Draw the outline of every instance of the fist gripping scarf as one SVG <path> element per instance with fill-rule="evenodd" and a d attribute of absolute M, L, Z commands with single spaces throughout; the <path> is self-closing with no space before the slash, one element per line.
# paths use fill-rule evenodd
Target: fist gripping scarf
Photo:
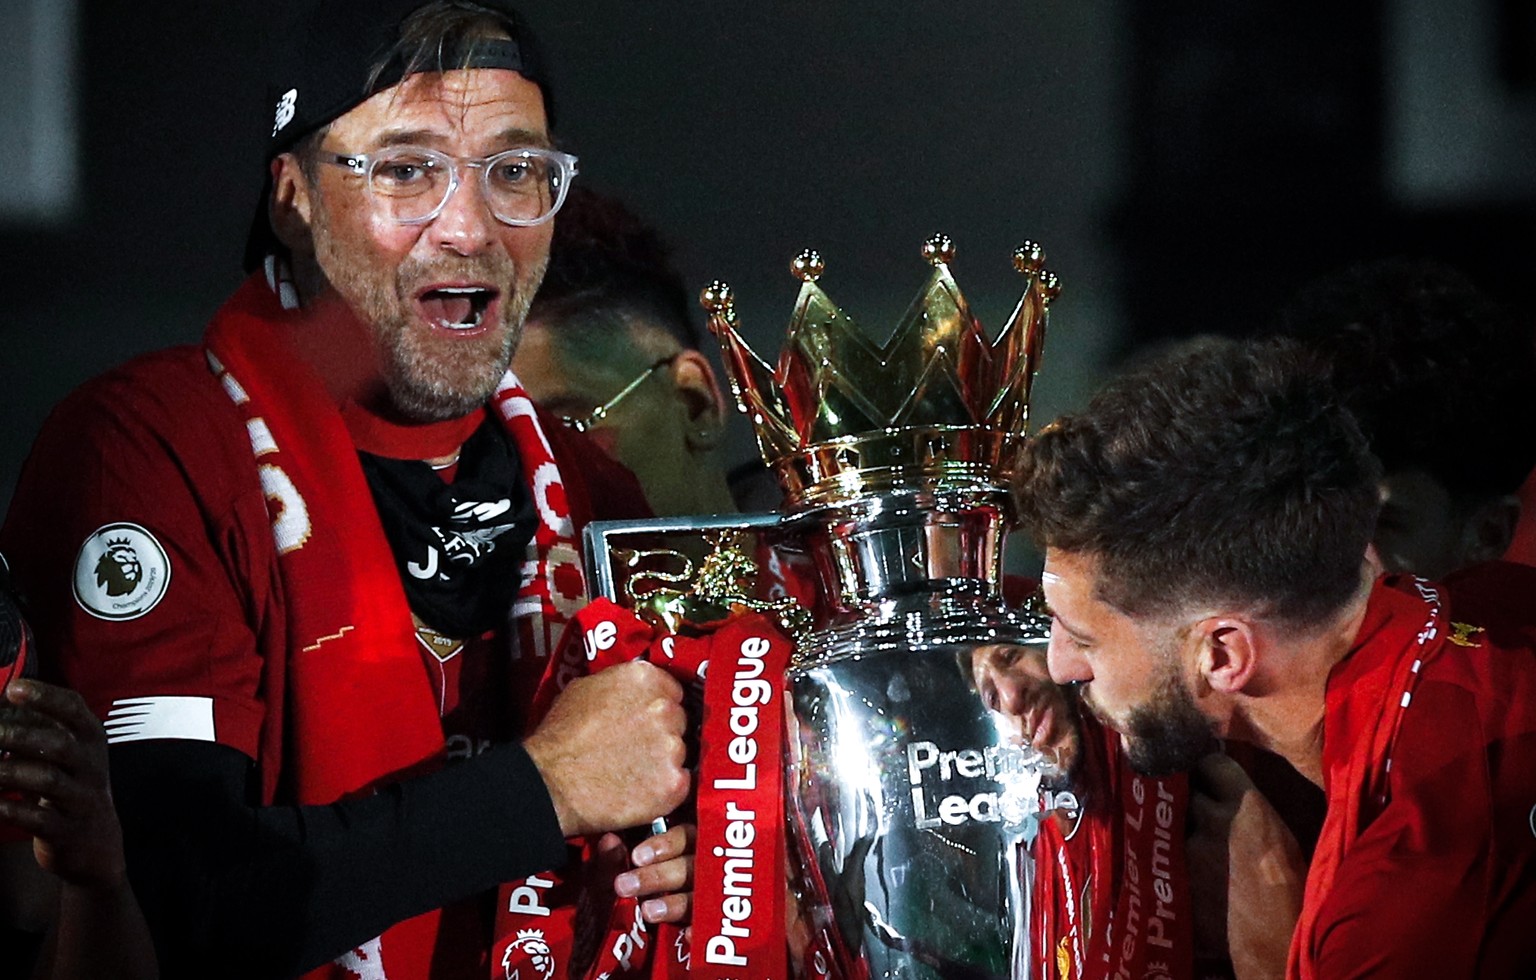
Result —
<path fill-rule="evenodd" d="M 261 763 L 263 803 L 273 803 L 281 779 L 285 803 L 320 804 L 368 793 L 377 783 L 441 764 L 444 741 L 437 706 L 418 650 L 411 613 L 349 433 L 322 380 L 284 348 L 276 321 L 284 316 L 277 297 L 253 276 L 215 319 L 204 341 L 209 365 L 244 417 L 271 517 L 286 614 L 284 641 L 268 643 L 268 669 L 285 678 L 283 704 L 271 706 Z M 548 656 L 565 623 L 586 600 L 565 486 L 527 395 L 509 372 L 492 399 L 493 413 L 515 441 L 539 518 L 511 615 L 522 655 L 546 657 L 553 675 L 556 658 Z M 397 924 L 372 942 L 309 976 L 331 980 L 427 980 L 439 914 L 435 911 Z"/>
<path fill-rule="evenodd" d="M 699 730 L 692 944 L 677 926 L 644 922 L 637 899 L 614 897 L 610 867 L 593 882 L 570 881 L 556 874 L 535 877 L 502 893 L 489 980 L 654 980 L 787 980 L 782 869 L 785 865 L 782 760 L 782 679 L 792 644 L 764 615 L 755 613 L 733 616 L 705 635 L 686 637 L 665 633 L 603 597 L 578 612 L 556 658 L 585 662 L 588 673 L 641 658 L 666 670 L 702 697 Z M 580 902 L 578 921 L 558 919 L 551 913 Z M 587 864 L 587 872 L 601 871 L 602 860 Z M 535 714 L 547 707 L 547 700 L 534 705 Z"/>

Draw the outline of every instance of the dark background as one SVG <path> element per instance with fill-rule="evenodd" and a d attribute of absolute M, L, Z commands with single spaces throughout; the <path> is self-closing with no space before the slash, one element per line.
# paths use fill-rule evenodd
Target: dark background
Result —
<path fill-rule="evenodd" d="M 665 231 L 691 284 L 724 277 L 736 288 L 747 334 L 772 356 L 796 292 L 786 264 L 801 247 L 816 246 L 828 262 L 822 285 L 858 321 L 883 337 L 924 279 L 918 247 L 930 232 L 947 231 L 959 246 L 954 272 L 984 322 L 999 326 L 1017 298 L 1009 251 L 1025 237 L 1041 241 L 1065 285 L 1051 323 L 1037 419 L 1076 404 L 1122 353 L 1146 341 L 1210 331 L 1239 333 L 1264 320 L 1305 278 L 1363 257 L 1424 253 L 1455 261 L 1491 290 L 1524 303 L 1535 257 L 1536 5 L 1532 0 L 1405 0 L 1343 3 L 1164 0 L 669 2 L 528 0 L 526 8 L 555 56 L 563 145 L 582 156 L 582 180 L 619 195 Z M 51 220 L 0 219 L 5 414 L 0 426 L 0 506 L 47 408 L 77 382 L 144 349 L 197 340 L 207 317 L 240 279 L 240 249 L 260 182 L 262 138 L 271 125 L 262 74 L 275 16 L 270 4 L 77 0 L 73 92 L 78 111 L 80 185 L 76 206 Z M 752 452 L 741 426 L 738 456 Z"/>

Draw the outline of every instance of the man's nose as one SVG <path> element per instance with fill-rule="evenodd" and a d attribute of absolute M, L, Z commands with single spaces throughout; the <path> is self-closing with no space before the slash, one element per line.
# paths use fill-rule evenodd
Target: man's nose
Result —
<path fill-rule="evenodd" d="M 1001 678 L 996 687 L 998 710 L 1003 714 L 1011 716 L 1023 715 L 1028 707 L 1025 685 L 1014 678 Z"/>
<path fill-rule="evenodd" d="M 1047 649 L 1047 663 L 1050 675 L 1053 681 L 1058 684 L 1090 681 L 1094 677 L 1085 657 L 1069 639 L 1063 636 L 1057 628 L 1053 627 Z"/>
<path fill-rule="evenodd" d="M 500 223 L 493 214 L 474 173 L 469 173 L 451 190 L 441 210 L 430 223 L 429 231 L 435 246 L 466 256 L 477 254 L 491 247 L 495 242 Z"/>

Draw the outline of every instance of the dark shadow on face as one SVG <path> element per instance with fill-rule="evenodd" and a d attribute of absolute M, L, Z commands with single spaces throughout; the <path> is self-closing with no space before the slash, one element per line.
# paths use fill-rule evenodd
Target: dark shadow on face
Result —
<path fill-rule="evenodd" d="M 1123 741 L 1126 755 L 1133 769 L 1142 775 L 1157 778 L 1192 769 L 1199 760 L 1219 748 L 1213 722 L 1201 712 L 1192 695 L 1169 661 L 1166 672 L 1160 675 L 1155 689 L 1145 703 L 1131 710 L 1127 718 Z"/>

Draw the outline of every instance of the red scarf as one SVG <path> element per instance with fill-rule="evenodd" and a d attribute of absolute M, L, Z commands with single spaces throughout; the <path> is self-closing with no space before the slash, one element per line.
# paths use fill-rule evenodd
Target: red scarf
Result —
<path fill-rule="evenodd" d="M 268 504 L 284 596 L 286 642 L 270 643 L 267 669 L 284 679 L 281 704 L 271 704 L 260 763 L 263 803 L 281 800 L 302 805 L 329 803 L 441 764 L 445 739 L 403 588 L 342 415 L 321 379 L 287 345 L 281 320 L 289 315 L 259 277 L 251 278 L 216 316 L 205 338 L 207 361 L 244 416 Z M 509 372 L 491 402 L 517 447 L 541 519 L 523 569 L 523 583 L 512 610 L 520 656 L 547 656 L 566 621 L 586 600 L 566 490 L 530 400 Z M 428 980 L 439 915 L 434 911 L 401 923 L 310 977 Z"/>
<path fill-rule="evenodd" d="M 1156 977 L 1178 980 L 1194 976 L 1192 915 L 1184 852 L 1188 783 L 1182 774 L 1162 779 L 1141 776 L 1132 771 L 1115 734 L 1086 714 L 1081 721 L 1082 755 L 1074 788 L 1079 815 L 1072 821 L 1056 815 L 1043 820 L 1033 848 L 1035 875 L 1031 914 L 1033 975 L 1073 980 Z"/>
<path fill-rule="evenodd" d="M 782 681 L 792 644 L 759 613 L 733 617 L 705 636 L 691 638 L 664 634 L 607 599 L 598 599 L 577 614 L 557 659 L 591 672 L 642 657 L 670 671 L 683 683 L 704 688 L 699 750 L 693 944 L 674 926 L 645 924 L 635 898 L 615 898 L 610 882 L 550 873 L 502 888 L 490 980 L 551 980 L 555 975 L 600 980 L 760 978 L 784 980 L 786 968 L 782 869 L 784 865 L 782 751 L 783 712 Z M 540 711 L 553 694 L 541 690 Z"/>

